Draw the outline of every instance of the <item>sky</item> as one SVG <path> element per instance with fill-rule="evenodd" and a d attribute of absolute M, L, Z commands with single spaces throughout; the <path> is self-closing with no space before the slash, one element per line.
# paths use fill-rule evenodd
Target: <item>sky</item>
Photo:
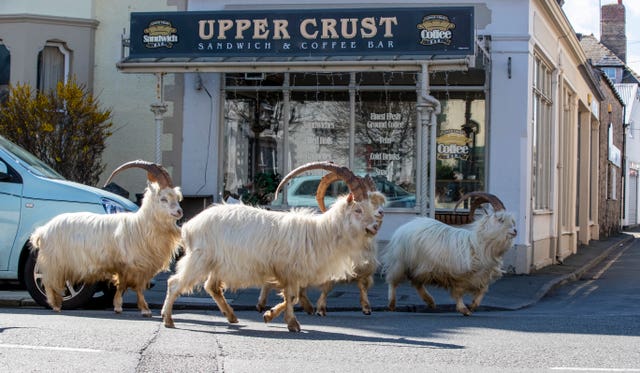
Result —
<path fill-rule="evenodd" d="M 600 37 L 600 6 L 607 4 L 615 4 L 618 0 L 566 0 L 563 9 L 573 27 L 576 33 L 588 34 L 593 34 L 599 41 Z M 640 74 L 640 0 L 623 0 L 622 2 L 625 7 L 626 15 L 627 57 L 627 64 L 635 73 Z"/>

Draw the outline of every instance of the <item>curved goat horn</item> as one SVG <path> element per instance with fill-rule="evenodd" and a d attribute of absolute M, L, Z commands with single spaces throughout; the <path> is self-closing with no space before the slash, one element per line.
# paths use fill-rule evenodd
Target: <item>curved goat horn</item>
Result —
<path fill-rule="evenodd" d="M 324 198 L 328 187 L 332 183 L 340 179 L 339 175 L 333 172 L 323 176 L 318 186 L 316 194 L 316 200 L 318 204 L 319 208 L 321 212 L 325 212 L 326 208 L 324 202 Z"/>
<path fill-rule="evenodd" d="M 338 177 L 344 180 L 356 201 L 361 201 L 367 198 L 368 186 L 363 179 L 358 177 L 350 170 L 344 166 L 339 166 L 332 162 L 326 161 L 321 161 L 319 162 L 311 162 L 301 166 L 293 170 L 286 175 L 279 184 L 274 195 L 274 199 L 276 199 L 279 191 L 287 182 L 295 176 L 305 171 L 317 169 L 323 169 L 338 175 Z"/>
<path fill-rule="evenodd" d="M 336 173 L 330 173 L 323 176 L 318 186 L 316 194 L 316 201 L 318 202 L 319 208 L 321 212 L 325 212 L 326 208 L 324 202 L 324 198 L 327 190 L 330 184 L 342 178 Z M 363 178 L 359 178 L 368 192 L 375 192 L 377 189 L 374 180 L 368 175 Z"/>
<path fill-rule="evenodd" d="M 105 183 L 105 186 L 108 185 L 115 176 L 122 171 L 131 168 L 141 168 L 146 170 L 148 179 L 151 182 L 157 182 L 162 189 L 167 187 L 172 188 L 173 184 L 170 176 L 164 167 L 158 164 L 142 160 L 135 160 L 123 164 L 113 171 Z"/>
<path fill-rule="evenodd" d="M 472 216 L 477 208 L 481 206 L 484 203 L 490 203 L 493 207 L 494 211 L 505 210 L 505 207 L 501 200 L 496 196 L 490 193 L 478 191 L 473 191 L 475 192 L 470 192 L 463 195 L 456 204 L 454 208 L 454 212 L 458 207 L 465 199 L 472 198 L 470 209 L 470 215 Z"/>

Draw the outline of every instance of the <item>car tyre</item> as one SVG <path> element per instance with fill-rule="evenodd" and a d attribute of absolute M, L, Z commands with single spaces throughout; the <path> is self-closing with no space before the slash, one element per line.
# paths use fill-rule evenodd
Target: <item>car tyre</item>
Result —
<path fill-rule="evenodd" d="M 24 273 L 24 281 L 28 292 L 37 304 L 47 308 L 51 308 L 47 302 L 45 290 L 41 280 L 41 276 L 36 267 L 37 257 L 37 252 L 32 251 L 25 262 Z M 86 306 L 93 297 L 99 284 L 67 284 L 63 298 L 62 309 L 74 309 Z"/>

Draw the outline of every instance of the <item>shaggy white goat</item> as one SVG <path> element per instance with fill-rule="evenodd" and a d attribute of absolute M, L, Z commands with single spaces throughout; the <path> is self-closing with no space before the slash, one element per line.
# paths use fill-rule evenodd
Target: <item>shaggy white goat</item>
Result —
<path fill-rule="evenodd" d="M 416 290 L 418 294 L 431 308 L 435 308 L 435 301 L 425 288 L 426 285 L 435 285 L 447 289 L 456 303 L 456 310 L 464 315 L 468 316 L 478 307 L 490 284 L 502 276 L 502 257 L 511 246 L 516 233 L 514 216 L 503 210 L 503 204 L 494 196 L 485 193 L 473 192 L 477 196 L 483 194 L 499 203 L 497 210 L 482 217 L 465 228 L 451 226 L 430 218 L 417 218 L 399 227 L 394 233 L 382 257 L 383 268 L 389 288 L 389 309 L 393 311 L 396 306 L 396 286 L 407 279 Z M 464 293 L 473 293 L 473 299 L 469 308 L 464 304 L 463 297 Z"/>
<path fill-rule="evenodd" d="M 60 311 L 62 304 L 62 293 L 65 287 L 65 281 L 72 283 L 92 283 L 104 280 L 111 280 L 117 287 L 113 302 L 115 313 L 122 313 L 122 295 L 127 288 L 132 288 L 137 294 L 137 304 L 143 316 L 150 317 L 151 313 L 143 294 L 153 276 L 162 270 L 167 270 L 180 241 L 180 229 L 175 223 L 184 215 L 179 203 L 183 198 L 179 187 L 173 187 L 168 173 L 159 165 L 143 161 L 132 161 L 121 166 L 113 172 L 109 180 L 117 173 L 127 168 L 138 167 L 146 169 L 150 181 L 144 195 L 140 209 L 134 213 L 98 214 L 85 212 L 61 214 L 34 232 L 30 239 L 33 249 L 38 251 L 37 267 L 42 274 L 42 278 L 48 302 L 54 311 Z"/>
<path fill-rule="evenodd" d="M 371 308 L 368 297 L 368 290 L 373 284 L 373 276 L 376 271 L 379 264 L 377 257 L 378 250 L 375 236 L 371 236 L 357 261 L 353 263 L 353 272 L 339 282 L 356 282 L 360 292 L 360 301 L 362 312 L 366 315 L 371 315 Z M 328 294 L 334 287 L 335 281 L 327 281 L 319 286 L 321 292 L 316 304 L 316 314 L 320 316 L 326 316 L 327 308 L 327 300 Z M 330 173 L 323 177 L 318 187 L 316 198 L 322 212 L 326 212 L 326 208 L 324 204 L 324 196 L 328 186 L 339 178 L 336 173 Z M 371 193 L 370 196 L 371 203 L 376 210 L 376 219 L 380 228 L 382 223 L 384 214 L 383 204 L 387 201 L 382 193 Z M 267 298 L 270 290 L 274 288 L 274 284 L 265 284 L 261 289 L 256 309 L 260 312 L 266 311 Z M 314 308 L 307 295 L 306 288 L 302 288 L 299 295 L 299 301 L 304 310 L 309 314 L 314 313 Z"/>
<path fill-rule="evenodd" d="M 173 327 L 172 310 L 174 302 L 181 293 L 191 291 L 194 286 L 205 281 L 204 288 L 212 297 L 230 323 L 239 321 L 223 295 L 225 288 L 238 289 L 272 283 L 283 291 L 284 301 L 263 314 L 266 323 L 272 320 L 284 311 L 284 317 L 290 331 L 300 331 L 300 326 L 293 312 L 293 307 L 297 301 L 300 288 L 324 282 L 330 279 L 343 277 L 352 270 L 353 259 L 359 256 L 371 236 L 378 232 L 378 224 L 375 218 L 375 211 L 369 199 L 369 187 L 367 181 L 356 177 L 347 169 L 328 162 L 316 162 L 299 167 L 286 176 L 281 185 L 291 175 L 307 170 L 319 168 L 342 174 L 352 193 L 339 198 L 329 211 L 323 214 L 316 214 L 308 209 L 285 212 L 271 211 L 240 204 L 225 204 L 212 206 L 195 216 L 182 227 L 182 242 L 187 254 L 178 262 L 176 273 L 169 278 L 166 297 L 162 310 L 163 321 L 166 327 Z"/>

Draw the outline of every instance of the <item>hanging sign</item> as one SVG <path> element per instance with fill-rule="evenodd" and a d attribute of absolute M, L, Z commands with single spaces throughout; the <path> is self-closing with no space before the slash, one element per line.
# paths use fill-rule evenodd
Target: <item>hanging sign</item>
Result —
<path fill-rule="evenodd" d="M 433 57 L 455 55 L 474 55 L 474 7 L 424 7 L 420 8 L 384 8 L 292 10 L 233 11 L 131 12 L 130 47 L 129 58 L 200 57 L 302 57 L 325 56 L 424 55 Z"/>

